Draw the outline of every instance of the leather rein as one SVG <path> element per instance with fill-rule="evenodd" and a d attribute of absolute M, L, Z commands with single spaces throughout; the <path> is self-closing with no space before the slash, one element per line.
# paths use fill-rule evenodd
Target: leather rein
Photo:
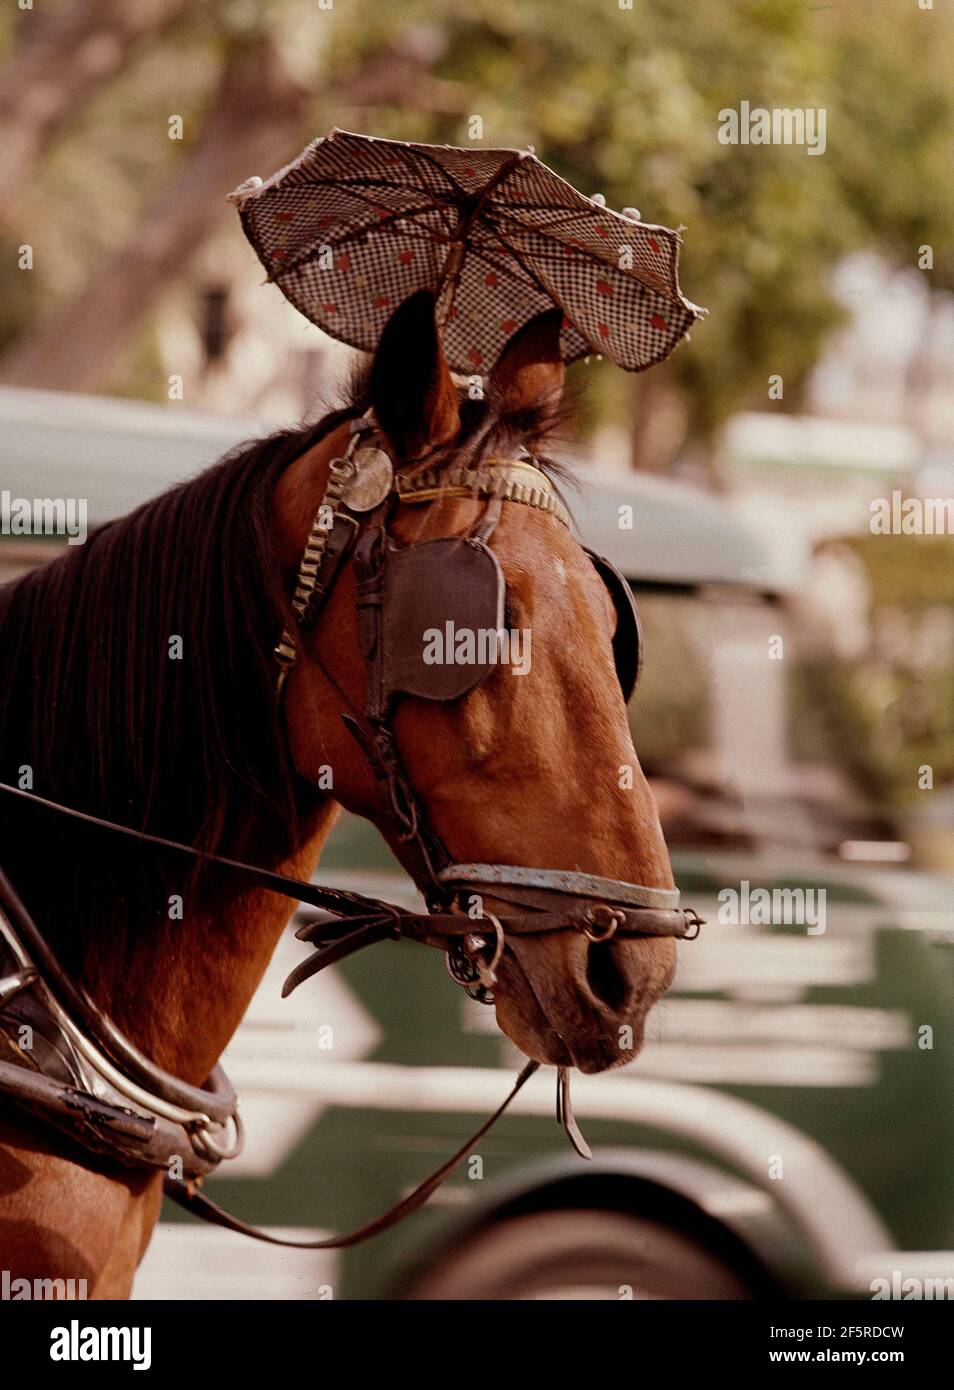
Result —
<path fill-rule="evenodd" d="M 383 628 L 388 560 L 395 554 L 386 526 L 395 507 L 451 495 L 487 500 L 484 518 L 468 540 L 485 548 L 506 500 L 536 507 L 570 524 L 546 476 L 529 462 L 488 462 L 444 475 L 396 474 L 384 449 L 357 446 L 376 431 L 371 416 L 353 421 L 349 450 L 333 464 L 299 567 L 293 600 L 298 632 L 284 631 L 276 649 L 279 694 L 299 657 L 300 643 L 351 550 L 358 579 L 359 634 L 368 669 L 366 708 L 342 716 L 380 782 L 390 820 L 428 907 L 423 913 L 354 892 L 321 886 L 151 834 L 45 799 L 35 793 L 0 782 L 0 795 L 14 797 L 80 823 L 226 871 L 248 883 L 320 910 L 296 935 L 316 948 L 287 978 L 283 998 L 310 976 L 381 940 L 404 938 L 445 950 L 451 976 L 479 1001 L 492 1004 L 497 968 L 509 937 L 578 930 L 594 943 L 627 936 L 697 936 L 701 920 L 692 909 L 679 909 L 679 890 L 653 888 L 582 873 L 507 865 L 455 863 L 426 818 L 400 758 L 390 720 L 397 690 L 389 689 Z M 153 1064 L 114 1026 L 89 995 L 67 977 L 7 878 L 0 869 L 0 1090 L 98 1152 L 135 1166 L 163 1167 L 167 1196 L 208 1221 L 272 1244 L 310 1249 L 343 1248 L 383 1232 L 419 1208 L 501 1115 L 540 1063 L 528 1061 L 505 1100 L 451 1158 L 382 1216 L 350 1233 L 312 1241 L 281 1240 L 232 1216 L 198 1190 L 203 1177 L 241 1150 L 243 1137 L 235 1094 L 219 1066 L 204 1088 L 190 1086 Z M 55 1024 L 46 1064 L 20 1056 L 4 1062 L 4 1016 L 15 1026 Z M 590 1156 L 570 1107 L 568 1070 L 558 1069 L 557 1116 L 579 1153 Z M 515 909 L 512 913 L 467 915 L 479 890 Z M 175 1160 L 183 1177 L 168 1175 Z"/>

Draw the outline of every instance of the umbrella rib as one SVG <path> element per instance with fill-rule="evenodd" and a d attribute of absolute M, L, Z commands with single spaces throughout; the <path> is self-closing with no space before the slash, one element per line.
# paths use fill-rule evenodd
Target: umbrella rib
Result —
<path fill-rule="evenodd" d="M 458 227 L 454 245 L 461 253 L 455 256 L 453 251 L 449 255 L 442 270 L 438 292 L 440 302 L 443 306 L 443 316 L 442 321 L 446 321 L 455 302 L 460 283 L 470 230 L 475 224 L 491 195 L 527 156 L 524 151 L 513 151 L 510 158 L 500 165 L 495 174 L 486 182 L 474 198 L 469 200 L 471 204 Z"/>
<path fill-rule="evenodd" d="M 512 170 L 525 159 L 530 158 L 536 162 L 536 158 L 521 150 L 506 150 L 509 157 L 501 163 L 496 172 L 487 179 L 482 189 L 478 190 L 477 211 L 481 210 L 485 198 L 489 196 Z M 448 166 L 444 165 L 423 146 L 414 150 L 415 157 L 426 161 L 438 170 L 438 172 L 450 181 L 458 192 L 469 200 L 474 196 L 467 191 Z M 403 157 L 404 149 L 400 142 L 394 142 L 396 149 Z M 458 147 L 445 147 L 452 150 Z M 405 166 L 413 168 L 411 163 Z"/>
<path fill-rule="evenodd" d="M 519 227 L 522 232 L 535 232 L 543 238 L 556 240 L 560 246 L 568 245 L 556 236 L 552 236 L 554 230 L 559 231 L 568 225 L 567 222 L 551 222 L 541 227 L 527 227 L 513 216 L 508 207 L 500 206 L 494 208 L 494 214 L 499 215 L 515 227 Z M 668 227 L 657 227 L 647 222 L 641 222 L 641 227 L 647 228 L 652 225 L 652 230 L 660 239 L 672 244 L 673 240 L 679 240 Z M 677 292 L 676 275 L 673 259 L 668 265 L 668 279 L 670 291 L 675 296 Z M 574 247 L 574 249 L 579 250 L 586 256 L 592 256 L 596 260 L 603 260 L 595 248 L 585 247 Z M 612 265 L 613 259 L 608 247 L 605 248 L 608 253 L 605 264 Z M 547 204 L 538 203 L 532 206 L 543 211 Z M 584 215 L 586 208 L 580 208 L 579 215 Z M 617 231 L 623 232 L 623 228 L 619 227 Z M 573 218 L 578 214 L 568 214 Z M 634 228 L 638 224 L 631 224 Z M 624 245 L 631 245 L 631 243 L 624 243 Z"/>
<path fill-rule="evenodd" d="M 450 170 L 450 169 L 440 163 L 438 159 L 424 149 L 415 150 L 415 157 L 425 160 L 452 184 L 454 188 L 460 192 L 465 192 L 463 186 Z M 413 164 L 409 162 L 404 167 L 413 168 Z M 400 152 L 403 157 L 403 147 L 399 146 Z"/>
<path fill-rule="evenodd" d="M 407 192 L 406 185 L 384 179 L 375 180 L 367 178 L 356 179 L 343 178 L 334 180 L 330 179 L 321 180 L 321 186 L 337 189 L 344 189 L 356 197 L 362 196 L 359 190 L 367 188 L 385 189 L 389 191 Z M 433 200 L 432 206 L 445 205 L 449 207 L 456 207 L 452 191 L 428 191 Z"/>
<path fill-rule="evenodd" d="M 545 240 L 551 240 L 561 247 L 567 248 L 570 244 L 551 234 L 554 225 L 527 227 L 512 216 L 506 207 L 494 208 L 493 216 L 499 216 L 521 231 L 539 235 Z M 631 277 L 644 287 L 658 293 L 681 299 L 674 259 L 668 264 L 664 287 L 649 283 L 636 271 L 631 271 Z M 598 253 L 597 248 L 574 247 L 573 249 L 610 269 L 614 269 L 624 273 L 612 256 L 608 247 L 605 259 Z M 666 228 L 653 228 L 665 241 L 672 235 Z M 538 209 L 547 205 L 537 204 Z M 488 212 L 488 223 L 492 215 Z M 580 216 L 586 211 L 581 208 Z"/>
<path fill-rule="evenodd" d="M 368 236 L 375 231 L 384 229 L 391 221 L 410 220 L 423 214 L 437 210 L 431 204 L 397 213 L 390 217 L 373 224 L 351 228 L 339 233 L 337 237 L 330 235 L 321 243 L 336 249 L 343 246 L 350 240 Z M 269 272 L 266 283 L 276 283 L 280 277 L 297 269 L 313 255 L 316 242 L 312 239 L 293 260 L 280 265 L 273 271 Z M 446 241 L 450 244 L 453 239 L 450 233 L 446 233 Z M 438 243 L 441 239 L 432 234 L 430 239 Z M 427 239 L 423 232 L 420 239 Z"/>
<path fill-rule="evenodd" d="M 570 326 L 574 329 L 593 352 L 599 352 L 598 348 L 593 345 L 589 337 L 575 321 L 569 317 L 566 306 L 558 297 L 555 291 L 544 284 L 535 273 L 530 269 L 520 252 L 513 247 L 507 248 L 517 259 L 529 278 L 536 284 L 546 298 L 554 302 L 555 306 L 561 309 Z"/>
<path fill-rule="evenodd" d="M 507 252 L 515 257 L 529 278 L 541 291 L 545 296 L 556 304 L 563 312 L 565 317 L 569 317 L 564 304 L 557 299 L 553 291 L 546 286 L 529 266 L 521 254 L 515 247 L 507 246 Z M 501 237 L 501 244 L 504 244 Z"/>
<path fill-rule="evenodd" d="M 412 209 L 406 212 L 398 210 L 389 211 L 389 218 L 382 219 L 378 225 L 383 227 L 391 220 L 399 220 L 403 217 L 416 215 L 421 212 L 434 211 L 442 212 L 445 206 L 436 198 L 428 203 Z M 338 181 L 331 185 L 336 188 L 347 188 L 348 192 L 366 207 L 376 207 L 372 199 L 343 181 Z M 398 185 L 386 185 L 382 183 L 381 186 L 400 190 Z M 445 205 L 450 208 L 454 207 L 453 202 L 449 202 Z M 380 210 L 379 205 L 375 210 Z"/>
<path fill-rule="evenodd" d="M 324 243 L 333 247 L 341 246 L 350 239 L 369 235 L 372 231 L 383 230 L 393 223 L 412 219 L 429 212 L 436 212 L 440 217 L 446 212 L 461 210 L 450 194 L 434 193 L 431 203 L 407 210 L 396 209 L 372 225 L 359 228 L 350 228 L 336 239 L 330 235 Z M 487 199 L 512 170 L 527 156 L 516 150 L 510 159 L 499 168 L 494 176 L 480 191 L 479 198 L 469 211 L 466 221 L 460 219 L 457 229 L 446 231 L 444 238 L 449 246 L 466 238 L 468 228 L 484 210 Z M 314 253 L 313 241 L 290 262 L 282 264 L 268 275 L 268 282 L 277 283 L 282 277 L 295 271 Z M 372 198 L 357 187 L 358 180 L 339 179 L 335 180 L 325 179 L 328 186 L 345 190 L 365 207 L 378 210 Z M 400 185 L 394 184 L 385 179 L 375 180 L 365 176 L 359 181 L 362 186 L 400 189 Z M 429 238 L 432 244 L 439 244 L 443 240 L 432 233 Z M 456 187 L 462 188 L 449 172 L 445 171 Z M 427 235 L 422 233 L 421 240 L 427 239 Z M 438 169 L 442 167 L 432 160 Z"/>
<path fill-rule="evenodd" d="M 451 189 L 436 191 L 433 195 L 438 210 L 448 209 L 459 210 L 459 204 L 454 194 L 469 197 L 464 187 L 448 167 L 443 165 L 425 149 L 414 151 L 415 159 L 424 160 L 452 185 Z M 404 185 L 381 176 L 364 175 L 352 180 L 348 177 L 333 179 L 326 176 L 320 181 L 334 187 L 351 189 L 359 184 L 381 187 L 401 191 Z M 525 156 L 517 150 L 511 159 L 505 162 L 485 187 L 482 198 L 491 192 L 505 175 Z M 404 148 L 400 142 L 394 142 L 394 153 L 404 160 L 404 168 L 414 171 L 413 161 L 405 158 Z"/>
<path fill-rule="evenodd" d="M 521 278 L 516 272 L 512 262 L 517 253 L 512 252 L 501 243 L 501 249 L 494 247 L 479 248 L 470 242 L 465 257 L 483 260 L 484 264 L 492 266 L 493 270 L 509 279 L 514 285 L 522 289 L 526 289 L 526 277 Z M 500 259 L 490 259 L 496 255 Z"/>
<path fill-rule="evenodd" d="M 499 216 L 523 231 L 538 234 L 544 237 L 548 237 L 556 230 L 570 230 L 569 219 L 584 216 L 586 210 L 581 209 L 576 213 L 568 214 L 568 218 L 562 223 L 556 222 L 528 227 L 513 216 L 508 208 L 502 206 L 493 210 L 493 214 L 488 215 Z M 548 205 L 544 204 L 526 205 L 527 210 L 547 210 Z M 566 246 L 566 242 L 560 241 L 560 245 Z M 553 236 L 554 241 L 560 239 Z"/>

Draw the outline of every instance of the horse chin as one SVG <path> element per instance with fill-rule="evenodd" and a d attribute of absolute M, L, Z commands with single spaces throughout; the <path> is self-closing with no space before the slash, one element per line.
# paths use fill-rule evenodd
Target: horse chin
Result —
<path fill-rule="evenodd" d="M 587 972 L 585 942 L 578 938 L 563 944 L 564 959 L 557 961 L 541 942 L 513 941 L 514 953 L 509 950 L 498 968 L 498 984 L 494 991 L 498 1024 L 514 1044 L 530 1058 L 552 1065 L 571 1066 L 590 1074 L 621 1067 L 636 1058 L 643 1044 L 645 1019 L 650 1007 L 669 982 L 671 966 L 652 972 L 654 987 L 637 995 L 630 993 L 612 1005 L 597 996 Z"/>
<path fill-rule="evenodd" d="M 610 1035 L 601 1035 L 595 1030 L 585 1037 L 566 1039 L 547 1020 L 539 1009 L 527 1009 L 519 1002 L 497 996 L 497 1019 L 501 1028 L 515 1045 L 527 1056 L 544 1064 L 573 1067 L 584 1073 L 593 1074 L 624 1066 L 636 1057 L 642 1045 L 642 1029 L 629 1052 L 623 1053 L 618 1046 L 615 1028 Z"/>

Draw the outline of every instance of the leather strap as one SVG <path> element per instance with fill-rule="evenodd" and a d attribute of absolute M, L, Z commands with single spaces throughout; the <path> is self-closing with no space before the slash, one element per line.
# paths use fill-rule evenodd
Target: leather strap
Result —
<path fill-rule="evenodd" d="M 425 504 L 450 496 L 471 500 L 481 497 L 497 498 L 533 507 L 552 515 L 566 527 L 570 528 L 570 516 L 565 506 L 555 493 L 551 479 L 530 460 L 503 460 L 489 457 L 476 466 L 425 468 L 412 473 L 400 472 L 395 474 L 394 487 L 401 504 Z"/>
<path fill-rule="evenodd" d="M 21 942 L 43 982 L 67 1015 L 86 1031 L 103 1052 L 138 1084 L 151 1091 L 163 1101 L 223 1124 L 235 1113 L 236 1095 L 220 1067 L 215 1070 L 212 1089 L 191 1086 L 159 1068 L 135 1047 L 106 1016 L 84 990 L 74 984 L 64 972 L 5 874 L 0 869 L 0 923 L 8 920 L 15 940 Z"/>
<path fill-rule="evenodd" d="M 508 886 L 535 888 L 572 896 L 590 898 L 609 903 L 664 910 L 679 908 L 680 890 L 651 887 L 573 871 L 538 869 L 511 865 L 475 864 L 454 864 L 440 872 L 438 876 L 441 882 L 450 885 L 473 884 L 487 887 Z"/>
<path fill-rule="evenodd" d="M 365 911 L 381 906 L 380 901 L 349 891 L 324 887 L 222 856 L 142 831 L 74 809 L 5 783 L 0 783 L 0 794 L 9 794 L 95 828 L 108 830 L 146 844 L 186 856 L 198 862 L 227 869 L 243 878 L 250 884 L 329 911 L 354 915 L 358 911 Z"/>
<path fill-rule="evenodd" d="M 589 909 L 581 908 L 553 912 L 539 911 L 518 915 L 508 915 L 504 918 L 506 935 L 536 935 L 575 929 L 585 934 L 590 928 L 594 939 L 607 939 L 611 936 L 631 936 L 692 938 L 694 924 L 692 910 L 674 909 L 614 909 L 611 915 L 616 920 L 610 932 L 587 916 Z M 402 923 L 401 935 L 417 939 L 454 937 L 474 933 L 481 934 L 483 922 L 448 913 L 421 915 L 413 923 Z"/>
<path fill-rule="evenodd" d="M 347 1248 L 386 1231 L 420 1208 L 460 1162 L 470 1154 L 477 1143 L 503 1114 L 529 1078 L 541 1065 L 535 1061 L 529 1061 L 516 1078 L 513 1088 L 503 1102 L 464 1142 L 445 1163 L 416 1187 L 405 1197 L 378 1217 L 350 1232 L 321 1239 L 300 1241 L 277 1237 L 244 1221 L 225 1210 L 199 1190 L 196 1185 L 169 1178 L 165 1179 L 165 1192 L 168 1197 L 195 1215 L 211 1223 L 262 1242 L 283 1247 L 314 1250 Z"/>
<path fill-rule="evenodd" d="M 701 921 L 694 912 L 666 906 L 638 906 L 652 897 L 678 903 L 678 891 L 653 889 L 589 875 L 553 870 L 535 870 L 506 865 L 451 865 L 435 874 L 427 843 L 416 833 L 410 845 L 422 870 L 446 890 L 466 882 L 511 889 L 513 900 L 534 907 L 539 894 L 541 909 L 506 917 L 506 931 L 518 936 L 576 929 L 599 941 L 615 934 L 693 938 Z M 343 922 L 319 920 L 300 930 L 299 938 L 316 944 L 315 954 L 296 968 L 285 983 L 283 997 L 319 971 L 382 939 L 404 937 L 445 950 L 449 939 L 481 932 L 481 923 L 462 914 L 443 912 L 415 913 L 357 893 L 322 887 L 126 827 L 48 800 L 30 792 L 0 782 L 0 793 L 7 793 L 99 829 L 105 829 L 236 873 L 252 884 L 332 913 Z M 108 1020 L 84 991 L 77 989 L 63 973 L 5 876 L 0 875 L 0 883 L 33 957 L 67 1006 L 115 1060 L 164 1098 L 204 1110 L 215 1118 L 226 1118 L 223 1100 L 178 1081 L 154 1066 Z M 635 899 L 637 906 L 615 910 L 613 928 L 591 927 L 586 906 L 547 912 L 549 895 L 597 896 L 613 904 Z M 377 759 L 371 764 L 384 774 Z"/>
<path fill-rule="evenodd" d="M 335 922 L 323 918 L 307 923 L 296 932 L 298 939 L 315 944 L 315 954 L 299 964 L 289 975 L 282 989 L 283 998 L 312 976 L 369 945 L 388 939 L 408 939 L 446 951 L 454 940 L 471 937 L 488 939 L 491 918 L 471 919 L 459 913 L 410 913 L 396 909 L 390 914 L 379 913 L 359 923 L 350 918 L 347 929 L 339 934 Z M 598 914 L 584 906 L 558 911 L 538 911 L 505 917 L 506 938 L 533 936 L 575 929 L 596 943 L 619 937 L 667 937 L 690 940 L 696 936 L 702 921 L 692 909 L 611 908 L 604 904 Z"/>
<path fill-rule="evenodd" d="M 557 1122 L 561 1124 L 571 1143 L 581 1158 L 592 1160 L 592 1153 L 576 1121 L 571 1102 L 569 1070 L 564 1066 L 558 1066 L 556 1113 Z"/>

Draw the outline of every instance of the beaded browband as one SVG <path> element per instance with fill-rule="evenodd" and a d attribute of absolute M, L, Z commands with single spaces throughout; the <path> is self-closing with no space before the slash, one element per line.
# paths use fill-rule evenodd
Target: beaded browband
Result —
<path fill-rule="evenodd" d="M 394 472 L 390 457 L 380 448 L 359 444 L 363 436 L 377 430 L 370 412 L 353 422 L 350 442 L 345 454 L 331 461 L 325 492 L 311 526 L 297 574 L 292 606 L 300 624 L 305 624 L 317 598 L 327 592 L 329 584 L 319 582 L 327 560 L 333 561 L 353 542 L 362 515 L 378 507 L 390 494 L 401 504 L 424 504 L 444 497 L 506 500 L 542 510 L 569 528 L 570 516 L 548 477 L 529 456 L 514 460 L 486 459 L 477 464 Z M 295 636 L 286 628 L 274 650 L 280 670 L 278 685 L 279 694 L 299 655 Z"/>

